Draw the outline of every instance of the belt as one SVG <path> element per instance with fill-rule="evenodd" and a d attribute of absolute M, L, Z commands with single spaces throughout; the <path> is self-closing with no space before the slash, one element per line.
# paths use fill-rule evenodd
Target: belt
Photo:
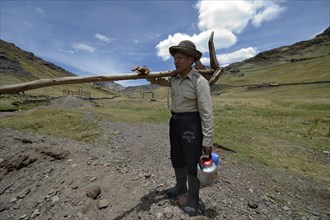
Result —
<path fill-rule="evenodd" d="M 198 118 L 200 117 L 199 112 L 185 112 L 179 113 L 171 112 L 172 114 L 172 118 L 175 119 L 189 119 Z"/>

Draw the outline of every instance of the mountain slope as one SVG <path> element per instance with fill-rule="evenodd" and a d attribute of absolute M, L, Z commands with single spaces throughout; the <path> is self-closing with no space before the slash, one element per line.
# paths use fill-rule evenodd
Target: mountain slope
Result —
<path fill-rule="evenodd" d="M 7 85 L 17 84 L 34 80 L 50 78 L 77 76 L 77 75 L 66 70 L 54 64 L 44 60 L 36 56 L 31 52 L 25 51 L 10 43 L 8 43 L 0 39 L 0 86 Z M 118 96 L 113 88 L 119 85 L 110 81 L 106 86 L 90 83 L 71 85 L 55 86 L 27 91 L 27 94 L 34 95 L 45 95 L 56 96 L 63 95 L 63 90 L 69 90 L 74 92 L 83 91 L 90 93 L 93 97 L 98 96 Z"/>
<path fill-rule="evenodd" d="M 309 40 L 298 42 L 292 45 L 288 46 L 284 46 L 270 50 L 262 52 L 258 54 L 254 57 L 250 58 L 238 63 L 234 63 L 228 66 L 234 68 L 242 67 L 241 68 L 251 65 L 269 66 L 287 63 L 300 61 L 319 57 L 329 55 L 330 37 L 330 26 L 323 33 L 318 35 L 314 38 Z"/>
<path fill-rule="evenodd" d="M 0 39 L 0 75 L 1 81 L 0 85 L 6 85 L 24 82 L 38 79 L 47 78 L 62 77 L 71 76 L 75 76 L 75 74 L 71 73 L 56 65 L 40 58 L 35 56 L 33 53 L 22 50 L 14 45 L 6 42 Z"/>
<path fill-rule="evenodd" d="M 243 61 L 231 64 L 225 68 L 225 74 L 218 82 L 218 84 L 224 84 L 232 86 L 240 86 L 267 82 L 280 83 L 294 83 L 305 82 L 326 81 L 330 81 L 330 69 L 329 65 L 330 61 L 330 28 L 327 28 L 323 33 L 310 40 L 299 42 L 289 46 L 285 46 L 262 52 L 253 57 Z"/>

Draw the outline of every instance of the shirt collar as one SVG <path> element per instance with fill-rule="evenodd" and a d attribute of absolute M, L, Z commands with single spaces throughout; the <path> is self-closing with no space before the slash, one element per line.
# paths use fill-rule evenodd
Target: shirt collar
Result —
<path fill-rule="evenodd" d="M 187 77 L 190 79 L 194 78 L 193 77 L 193 72 L 197 71 L 196 70 L 195 66 L 194 68 L 193 66 L 192 68 L 188 74 Z M 179 74 L 178 74 L 174 77 L 177 78 L 181 79 L 181 75 Z"/>

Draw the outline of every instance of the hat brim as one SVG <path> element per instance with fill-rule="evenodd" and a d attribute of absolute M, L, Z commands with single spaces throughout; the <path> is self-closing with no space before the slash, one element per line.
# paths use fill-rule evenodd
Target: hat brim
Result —
<path fill-rule="evenodd" d="M 176 52 L 179 52 L 189 55 L 193 57 L 195 61 L 200 60 L 201 56 L 202 58 L 202 53 L 200 51 L 192 49 L 186 47 L 178 46 L 173 46 L 169 48 L 169 52 L 173 57 Z"/>

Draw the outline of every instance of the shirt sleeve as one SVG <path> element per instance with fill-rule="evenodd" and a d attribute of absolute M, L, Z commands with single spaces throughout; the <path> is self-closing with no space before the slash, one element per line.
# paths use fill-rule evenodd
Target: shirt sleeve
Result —
<path fill-rule="evenodd" d="M 200 77 L 197 81 L 197 99 L 199 111 L 201 119 L 202 130 L 203 136 L 203 141 L 202 145 L 206 147 L 212 147 L 213 145 L 214 132 L 213 131 L 213 113 L 211 96 L 210 91 L 210 87 L 208 83 L 204 77 Z"/>

